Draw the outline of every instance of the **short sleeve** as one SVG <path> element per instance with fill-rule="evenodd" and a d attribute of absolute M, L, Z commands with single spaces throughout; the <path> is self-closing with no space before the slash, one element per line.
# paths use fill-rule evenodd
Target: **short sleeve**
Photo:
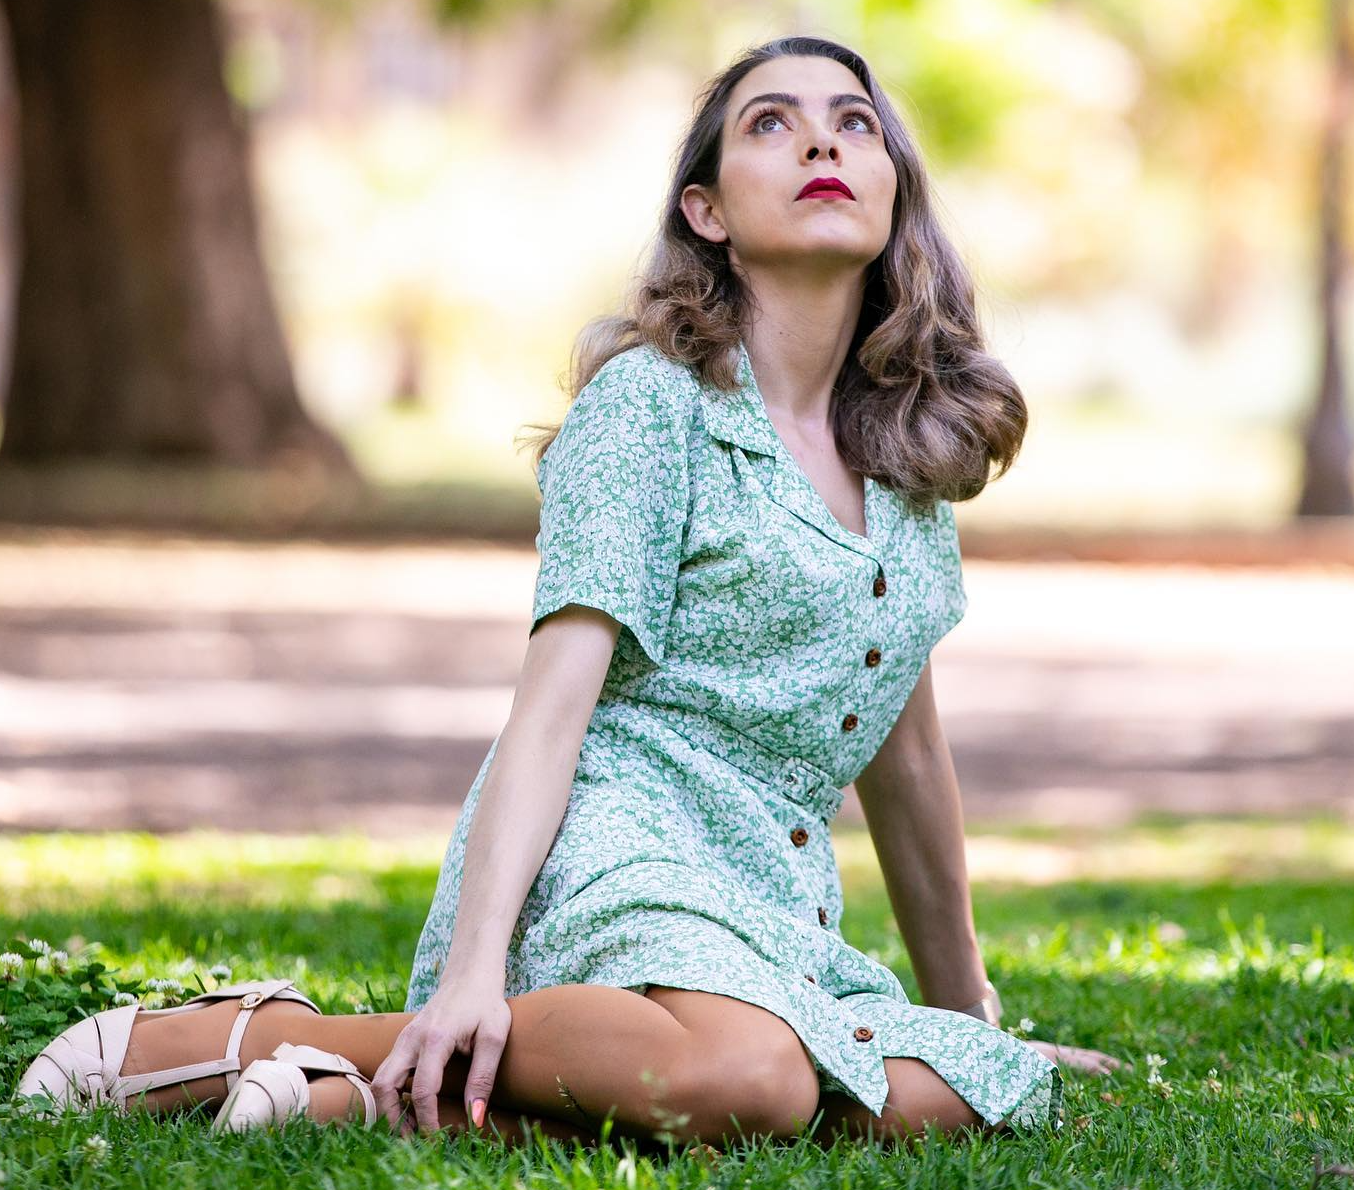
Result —
<path fill-rule="evenodd" d="M 618 620 L 654 664 L 663 662 L 667 629 L 674 601 L 687 509 L 688 469 L 686 433 L 671 380 L 634 348 L 608 360 L 573 401 L 540 464 L 537 479 L 543 497 L 536 546 L 540 557 L 529 635 L 546 615 L 572 602 L 598 608 Z"/>
<path fill-rule="evenodd" d="M 937 504 L 937 519 L 938 575 L 940 590 L 940 621 L 936 637 L 937 641 L 958 624 L 967 610 L 968 602 L 964 581 L 959 535 L 952 505 L 948 500 L 940 499 Z"/>

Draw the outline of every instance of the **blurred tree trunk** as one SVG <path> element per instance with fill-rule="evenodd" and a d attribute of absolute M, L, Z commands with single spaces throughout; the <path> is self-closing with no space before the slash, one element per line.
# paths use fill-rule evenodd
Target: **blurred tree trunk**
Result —
<path fill-rule="evenodd" d="M 1304 435 L 1304 480 L 1297 511 L 1301 516 L 1332 516 L 1354 514 L 1354 495 L 1350 483 L 1351 435 L 1345 407 L 1341 325 L 1345 254 L 1343 220 L 1344 143 L 1354 85 L 1354 70 L 1351 66 L 1348 0 L 1329 0 L 1328 10 L 1333 59 L 1321 149 L 1321 317 L 1323 333 L 1321 382 L 1316 405 Z"/>
<path fill-rule="evenodd" d="M 19 269 L 13 360 L 0 460 L 36 464 L 94 459 L 320 467 L 351 478 L 356 470 L 336 437 L 309 417 L 300 402 L 259 246 L 244 120 L 223 85 L 223 35 L 213 0 L 0 0 L 9 27 L 20 108 Z"/>

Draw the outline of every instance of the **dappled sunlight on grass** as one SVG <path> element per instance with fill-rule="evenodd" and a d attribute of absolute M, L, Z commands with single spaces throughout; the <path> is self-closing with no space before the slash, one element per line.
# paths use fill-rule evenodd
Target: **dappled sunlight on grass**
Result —
<path fill-rule="evenodd" d="M 164 835 L 136 832 L 97 834 L 57 833 L 0 838 L 0 893 L 14 912 L 31 912 L 46 906 L 65 905 L 80 896 L 128 907 L 154 900 L 209 894 L 217 903 L 258 907 L 301 902 L 317 906 L 349 900 L 369 904 L 379 901 L 392 878 L 421 877 L 439 864 L 447 841 L 433 835 L 395 839 L 373 838 L 357 832 L 331 835 L 240 834 L 205 830 Z"/>
<path fill-rule="evenodd" d="M 966 847 L 970 880 L 1050 885 L 1071 880 L 1124 881 L 1189 879 L 1197 882 L 1224 879 L 1252 882 L 1277 878 L 1346 879 L 1354 875 L 1354 826 L 1332 819 L 1312 818 L 1299 820 L 1226 819 L 1188 819 L 1175 823 L 1143 824 L 1109 830 L 1033 826 L 1008 830 L 996 827 L 969 827 Z M 879 871 L 867 831 L 834 829 L 834 843 L 845 884 Z"/>
<path fill-rule="evenodd" d="M 1347 878 L 1354 873 L 1354 830 L 1346 826 L 1319 827 L 1309 823 L 1276 824 L 1269 828 L 1237 823 L 1196 824 L 1168 834 L 1127 829 L 1123 839 L 1070 832 L 1058 840 L 1020 840 L 999 835 L 970 837 L 968 845 L 970 879 L 1035 884 L 1061 883 L 1070 880 L 1168 880 L 1183 876 L 1196 881 L 1231 879 L 1251 881 L 1295 877 Z"/>
<path fill-rule="evenodd" d="M 846 1144 L 825 1155 L 812 1146 L 732 1155 L 746 1185 L 789 1186 L 800 1168 L 813 1183 L 876 1185 L 905 1173 L 908 1184 L 1139 1186 L 1293 1184 L 1321 1160 L 1345 1158 L 1354 1112 L 1348 1090 L 1354 1075 L 1354 899 L 1348 897 L 1349 829 L 1330 823 L 1160 823 L 1111 832 L 975 831 L 970 835 L 975 919 L 983 958 L 1007 1010 L 1002 1026 L 1032 1039 L 1103 1049 L 1126 1062 L 1121 1072 L 1095 1079 L 1067 1073 L 1064 1130 L 1055 1137 L 933 1145 L 904 1161 L 882 1149 Z M 42 939 L 73 954 L 96 942 L 99 960 L 125 977 L 179 979 L 191 995 L 220 963 L 234 980 L 287 976 L 327 1012 L 400 1011 L 410 962 L 446 844 L 440 836 L 377 840 L 359 834 L 278 836 L 203 832 L 180 834 L 37 835 L 0 837 L 0 936 Z M 595 1153 L 533 1164 L 469 1137 L 449 1135 L 430 1150 L 356 1130 L 343 1137 L 302 1124 L 288 1133 L 288 1178 L 302 1159 L 338 1186 L 429 1184 L 454 1165 L 474 1184 L 615 1185 L 615 1158 Z M 89 1133 L 111 1138 L 107 1173 L 132 1178 L 124 1153 L 167 1179 L 170 1165 L 220 1163 L 226 1143 L 197 1128 L 102 1116 L 55 1126 L 10 1122 L 0 1112 L 0 1169 L 5 1148 L 49 1171 Z M 921 1001 L 865 829 L 834 828 L 846 897 L 843 931 L 851 943 L 896 971 L 909 997 Z M 277 1141 L 252 1136 L 240 1142 L 252 1162 L 241 1183 L 272 1186 Z M 703 1184 L 696 1164 L 679 1162 L 673 1186 Z M 663 1167 L 638 1160 L 643 1185 L 657 1185 Z M 1045 863 L 1052 848 L 1068 877 L 1052 879 Z M 18 1073 L 0 1064 L 0 1086 Z"/>

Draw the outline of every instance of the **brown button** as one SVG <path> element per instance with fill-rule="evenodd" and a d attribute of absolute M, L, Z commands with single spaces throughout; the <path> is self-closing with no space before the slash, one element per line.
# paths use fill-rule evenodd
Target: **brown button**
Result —
<path fill-rule="evenodd" d="M 887 587 L 886 579 L 881 575 L 875 578 L 873 586 L 873 592 L 876 597 L 881 597 L 886 593 Z"/>
<path fill-rule="evenodd" d="M 867 667 L 874 667 L 880 664 L 882 657 L 880 650 L 876 648 L 871 648 L 865 656 L 865 663 Z"/>
<path fill-rule="evenodd" d="M 790 839 L 796 847 L 801 847 L 805 845 L 809 838 L 809 833 L 804 827 L 797 827 L 790 833 Z"/>
<path fill-rule="evenodd" d="M 805 977 L 808 982 L 816 984 L 816 980 L 814 976 L 810 975 L 805 975 Z"/>
<path fill-rule="evenodd" d="M 873 1031 L 868 1027 L 862 1026 L 855 1029 L 854 1034 L 855 1039 L 864 1042 L 873 1039 Z"/>
<path fill-rule="evenodd" d="M 823 907 L 818 907 L 818 917 L 821 925 L 826 926 L 828 923 L 828 915 L 826 909 Z"/>
<path fill-rule="evenodd" d="M 842 731 L 851 731 L 855 729 L 859 721 L 855 713 L 848 713 L 842 721 Z"/>

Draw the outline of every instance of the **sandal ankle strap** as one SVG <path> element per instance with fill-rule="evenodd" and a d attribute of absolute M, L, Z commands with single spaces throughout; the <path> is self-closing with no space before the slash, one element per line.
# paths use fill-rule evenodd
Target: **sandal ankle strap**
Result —
<path fill-rule="evenodd" d="M 234 995 L 239 995 L 238 1010 L 227 1041 L 223 1057 L 170 1068 L 117 1078 L 110 1092 L 122 1103 L 127 1098 L 158 1087 L 178 1084 L 198 1078 L 216 1075 L 225 1075 L 227 1094 L 233 1089 L 241 1070 L 239 1051 L 245 1029 L 256 1007 L 291 988 L 292 980 L 278 979 L 250 986 L 241 994 L 231 986 L 195 997 L 182 1007 L 216 1001 L 226 1002 Z M 297 991 L 287 998 L 300 998 L 314 1009 L 313 1004 Z"/>
<path fill-rule="evenodd" d="M 303 1069 L 324 1073 L 334 1073 L 351 1074 L 363 1077 L 358 1067 L 349 1059 L 340 1053 L 325 1051 L 311 1045 L 282 1042 L 274 1050 L 272 1055 L 274 1059 L 287 1062 Z"/>
<path fill-rule="evenodd" d="M 238 1055 L 231 1055 L 222 1058 L 207 1060 L 182 1066 L 127 1076 L 119 1076 L 110 1092 L 117 1101 L 122 1102 L 145 1091 L 163 1086 L 177 1084 L 212 1075 L 226 1074 L 229 1090 L 240 1070 Z"/>

